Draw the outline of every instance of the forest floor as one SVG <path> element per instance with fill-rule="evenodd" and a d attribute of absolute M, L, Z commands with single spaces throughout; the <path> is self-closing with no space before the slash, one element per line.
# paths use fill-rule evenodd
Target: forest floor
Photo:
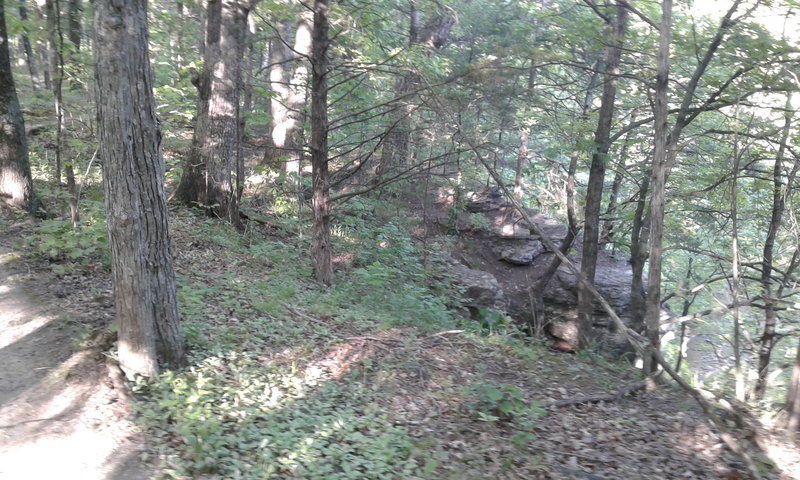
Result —
<path fill-rule="evenodd" d="M 131 409 L 119 378 L 107 367 L 105 358 L 87 343 L 99 322 L 105 322 L 102 309 L 92 310 L 96 302 L 91 297 L 100 285 L 107 284 L 107 278 L 83 276 L 58 278 L 44 261 L 24 257 L 18 249 L 17 240 L 30 233 L 31 225 L 0 223 L 0 480 L 76 479 L 97 480 L 141 480 L 149 477 L 149 471 L 140 461 L 143 437 L 131 419 Z"/>
<path fill-rule="evenodd" d="M 546 404 L 615 392 L 636 380 L 633 370 L 589 355 L 567 355 L 495 334 L 459 328 L 427 330 L 360 319 L 311 286 L 288 286 L 278 261 L 292 262 L 303 256 L 280 238 L 268 244 L 242 242 L 235 232 L 180 211 L 172 222 L 183 314 L 192 368 L 132 397 L 116 369 L 107 365 L 102 332 L 107 330 L 112 317 L 110 279 L 105 269 L 82 268 L 57 274 L 46 259 L 24 254 L 22 240 L 31 238 L 31 224 L 0 224 L 0 480 L 34 479 L 135 480 L 151 478 L 200 479 L 254 478 L 543 479 L 747 479 L 741 464 L 723 445 L 691 398 L 670 387 L 604 402 L 550 406 Z M 800 454 L 776 440 L 760 461 L 767 479 L 800 479 Z M 379 470 L 405 464 L 405 470 Z M 131 412 L 141 402 L 138 418 Z"/>

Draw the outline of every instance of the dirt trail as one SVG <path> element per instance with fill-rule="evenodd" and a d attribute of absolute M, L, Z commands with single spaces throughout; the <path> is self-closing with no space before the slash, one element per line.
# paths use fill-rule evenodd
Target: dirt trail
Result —
<path fill-rule="evenodd" d="M 58 478 L 68 480 L 143 480 L 151 476 L 140 461 L 141 442 L 130 419 L 130 407 L 119 390 L 122 386 L 110 376 L 103 357 L 90 350 L 75 351 L 75 335 L 87 319 L 84 313 L 71 312 L 69 301 L 52 296 L 61 282 L 49 271 L 26 265 L 14 250 L 11 236 L 0 232 L 0 480 L 33 480 Z"/>

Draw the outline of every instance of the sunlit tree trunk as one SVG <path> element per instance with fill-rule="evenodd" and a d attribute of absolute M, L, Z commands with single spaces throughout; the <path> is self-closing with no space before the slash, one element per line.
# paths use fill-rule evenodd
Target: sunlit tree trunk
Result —
<path fill-rule="evenodd" d="M 147 33 L 147 4 L 145 0 L 95 0 L 94 8 L 96 99 L 99 123 L 99 144 L 103 162 L 103 179 L 112 264 L 114 296 L 118 327 L 120 365 L 129 376 L 135 374 L 152 377 L 159 373 L 163 367 L 176 368 L 185 364 L 183 341 L 179 321 L 172 259 L 169 242 L 166 197 L 163 185 L 165 169 L 159 146 L 152 78 L 148 54 Z"/>
<path fill-rule="evenodd" d="M 294 47 L 290 49 L 282 43 L 289 41 L 288 34 L 291 30 L 286 24 L 278 27 L 282 37 L 274 39 L 271 43 L 271 62 L 270 81 L 276 96 L 271 101 L 271 108 L 273 115 L 270 138 L 268 140 L 269 147 L 265 153 L 265 163 L 274 163 L 276 159 L 281 158 L 281 170 L 299 176 L 302 157 L 301 141 L 303 120 L 306 106 L 306 97 L 308 78 L 308 57 L 311 51 L 313 12 L 304 10 L 299 15 L 295 30 Z"/>
<path fill-rule="evenodd" d="M 0 1 L 0 202 L 23 209 L 33 214 L 38 206 L 34 193 L 28 155 L 23 116 L 20 107 L 13 78 L 8 45 L 8 37 L 6 28 L 4 4 Z"/>
<path fill-rule="evenodd" d="M 594 143 L 585 206 L 581 271 L 587 283 L 593 284 L 599 247 L 600 211 L 605 175 L 605 171 L 610 145 L 610 133 L 613 117 L 623 38 L 627 14 L 624 0 L 617 3 L 615 16 L 610 27 L 612 31 L 612 41 L 606 48 L 604 61 L 605 67 L 603 84 L 604 86 Z M 578 305 L 580 336 L 580 348 L 586 348 L 593 341 L 592 324 L 594 305 L 592 296 L 581 281 L 578 291 Z"/>
<path fill-rule="evenodd" d="M 253 4 L 253 0 L 209 0 L 207 11 L 206 55 L 203 70 L 196 79 L 196 85 L 199 91 L 198 112 L 193 139 L 182 178 L 176 193 L 177 198 L 187 204 L 199 203 L 207 208 L 209 214 L 223 219 L 238 227 L 240 223 L 235 173 L 237 169 L 237 154 L 239 138 L 239 105 L 241 78 L 241 57 L 243 50 L 244 33 L 247 27 L 247 17 Z"/>

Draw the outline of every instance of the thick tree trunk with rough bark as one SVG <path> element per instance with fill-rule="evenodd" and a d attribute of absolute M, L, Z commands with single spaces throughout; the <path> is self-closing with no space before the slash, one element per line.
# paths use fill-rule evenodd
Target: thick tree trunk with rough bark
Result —
<path fill-rule="evenodd" d="M 247 17 L 254 2 L 238 0 L 209 0 L 206 20 L 207 26 L 204 69 L 194 81 L 198 89 L 198 112 L 192 144 L 176 195 L 179 200 L 188 204 L 198 203 L 208 208 L 208 213 L 223 219 L 236 226 L 240 225 L 236 179 L 239 132 L 239 104 L 241 77 L 241 56 L 243 52 L 244 33 L 247 27 Z"/>
<path fill-rule="evenodd" d="M 8 44 L 4 5 L 0 1 L 0 202 L 23 209 L 33 214 L 37 207 L 37 202 L 34 194 L 26 140 L 24 122 L 13 79 Z"/>
<path fill-rule="evenodd" d="M 585 206 L 581 271 L 587 283 L 593 284 L 599 247 L 600 213 L 605 176 L 605 171 L 610 145 L 610 132 L 612 123 L 622 49 L 622 44 L 627 14 L 624 1 L 618 1 L 616 8 L 616 14 L 610 26 L 612 33 L 612 41 L 606 48 L 604 61 L 605 65 L 602 96 L 597 128 L 595 134 Z M 578 291 L 578 306 L 581 348 L 587 348 L 593 340 L 592 323 L 594 304 L 592 296 L 586 288 L 584 283 L 580 283 Z"/>
<path fill-rule="evenodd" d="M 312 67 L 311 109 L 312 125 L 311 152 L 313 191 L 312 199 L 314 218 L 313 224 L 312 255 L 315 279 L 323 285 L 331 285 L 333 276 L 331 254 L 330 231 L 330 203 L 328 157 L 328 128 L 327 105 L 329 60 L 328 56 L 329 40 L 328 36 L 329 26 L 329 8 L 327 0 L 315 0 L 314 7 L 311 59 Z"/>
<path fill-rule="evenodd" d="M 180 328 L 172 259 L 169 240 L 166 197 L 163 185 L 165 169 L 159 146 L 155 106 L 147 40 L 147 4 L 145 0 L 116 1 L 112 0 L 96 0 L 94 4 L 96 99 L 98 115 L 100 152 L 103 159 L 103 179 L 111 253 L 115 303 L 118 326 L 120 364 L 128 375 L 156 376 L 162 367 L 177 368 L 185 364 L 183 341 Z"/>

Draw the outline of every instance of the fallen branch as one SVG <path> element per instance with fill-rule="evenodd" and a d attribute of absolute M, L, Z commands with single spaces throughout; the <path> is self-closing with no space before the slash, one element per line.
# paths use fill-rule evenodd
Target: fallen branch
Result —
<path fill-rule="evenodd" d="M 564 400 L 548 402 L 543 405 L 544 408 L 559 408 L 574 405 L 582 405 L 603 402 L 613 402 L 618 401 L 624 397 L 645 388 L 647 383 L 643 380 L 624 386 L 616 392 L 611 394 L 599 394 Z"/>
<path fill-rule="evenodd" d="M 296 318 L 310 322 L 328 328 L 329 326 L 324 322 L 299 311 L 299 310 L 287 303 L 283 303 L 284 308 L 293 316 Z"/>

